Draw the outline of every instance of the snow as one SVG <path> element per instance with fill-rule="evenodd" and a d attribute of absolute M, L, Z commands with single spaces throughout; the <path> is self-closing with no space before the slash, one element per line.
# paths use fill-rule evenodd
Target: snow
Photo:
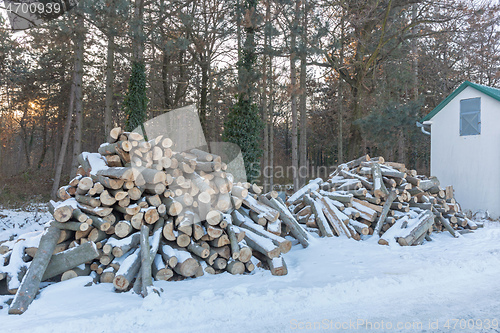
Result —
<path fill-rule="evenodd" d="M 91 168 L 90 173 L 92 175 L 97 175 L 97 172 L 101 170 L 105 170 L 109 168 L 106 163 L 106 162 L 102 156 L 98 153 L 92 153 L 84 152 L 82 157 L 87 159 Z"/>
<path fill-rule="evenodd" d="M 161 296 L 150 295 L 145 300 L 131 292 L 115 294 L 112 284 L 102 284 L 85 287 L 92 282 L 92 277 L 80 277 L 45 287 L 24 315 L 18 316 L 7 315 L 8 307 L 4 302 L 13 296 L 0 296 L 0 324 L 2 333 L 27 332 L 179 332 L 289 332 L 316 322 L 331 325 L 347 323 L 347 332 L 495 332 L 483 329 L 459 330 L 445 327 L 446 321 L 455 318 L 469 320 L 499 319 L 500 309 L 498 279 L 500 272 L 500 223 L 486 222 L 485 227 L 456 239 L 445 232 L 432 234 L 433 241 L 415 247 L 385 246 L 376 244 L 376 236 L 361 242 L 334 237 L 318 239 L 305 249 L 295 245 L 290 252 L 282 255 L 288 267 L 288 276 L 272 276 L 269 272 L 257 267 L 253 274 L 233 276 L 227 273 L 215 275 L 206 274 L 199 278 L 175 282 L 157 281 L 155 287 L 163 289 Z M 423 329 L 409 330 L 395 328 L 398 323 L 422 323 Z M 370 329 L 366 322 L 377 323 L 392 324 L 393 329 Z M 438 329 L 428 329 L 429 321 L 438 323 Z"/>
<path fill-rule="evenodd" d="M 51 214 L 47 212 L 46 206 L 42 205 L 33 205 L 24 210 L 0 209 L 0 242 L 7 240 L 12 240 L 21 234 L 28 232 L 42 230 L 44 224 L 52 218 Z"/>
<path fill-rule="evenodd" d="M 56 209 L 60 207 L 69 206 L 70 206 L 74 209 L 78 208 L 78 203 L 75 198 L 70 198 L 64 201 L 60 201 L 56 202 L 51 200 L 50 202 L 51 202 L 55 210 Z"/>
<path fill-rule="evenodd" d="M 317 179 L 312 180 L 305 186 L 300 189 L 297 190 L 293 195 L 288 198 L 287 202 L 292 203 L 300 198 L 305 194 L 310 191 L 314 191 L 318 189 L 319 189 L 319 184 L 323 182 L 324 181 L 320 178 L 315 178 Z"/>

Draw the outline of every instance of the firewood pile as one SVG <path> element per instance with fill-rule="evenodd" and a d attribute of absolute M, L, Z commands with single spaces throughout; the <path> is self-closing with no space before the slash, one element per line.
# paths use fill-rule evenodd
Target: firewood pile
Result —
<path fill-rule="evenodd" d="M 31 299 L 25 295 L 35 295 L 40 281 L 57 281 L 85 275 L 93 276 L 94 282 L 112 283 L 117 291 L 127 291 L 133 287 L 136 292 L 145 295 L 152 289 L 152 280 L 176 280 L 226 272 L 237 275 L 252 271 L 258 265 L 270 270 L 273 275 L 287 275 L 287 267 L 281 255 L 289 251 L 295 238 L 304 247 L 308 247 L 308 234 L 288 210 L 275 191 L 264 195 L 258 185 L 247 183 L 233 183 L 233 177 L 221 157 L 196 148 L 185 152 L 172 151 L 173 141 L 161 136 L 146 141 L 141 134 L 115 128 L 111 132 L 107 143 L 101 145 L 97 153 L 84 153 L 79 156 L 78 175 L 58 191 L 59 202 L 49 202 L 49 210 L 53 216 L 44 233 L 26 234 L 15 240 L 0 244 L 0 280 L 5 279 L 8 292 L 16 294 L 10 313 L 24 313 Z"/>
<path fill-rule="evenodd" d="M 438 178 L 419 175 L 415 170 L 408 170 L 403 163 L 386 162 L 382 157 L 371 158 L 367 155 L 340 165 L 325 182 L 320 178 L 313 180 L 289 197 L 286 204 L 299 222 L 312 231 L 316 231 L 321 237 L 344 237 L 360 240 L 365 235 L 379 235 L 378 243 L 384 245 L 398 242 L 401 246 L 418 245 L 425 240 L 430 240 L 429 234 L 446 230 L 455 238 L 459 234 L 471 232 L 481 226 L 467 218 L 454 198 L 452 186 L 441 188 Z"/>

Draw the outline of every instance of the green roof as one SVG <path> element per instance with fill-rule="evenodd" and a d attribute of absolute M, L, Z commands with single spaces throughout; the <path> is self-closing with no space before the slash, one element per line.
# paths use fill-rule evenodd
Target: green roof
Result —
<path fill-rule="evenodd" d="M 465 81 L 445 99 L 423 118 L 422 118 L 421 122 L 429 120 L 432 118 L 440 111 L 453 99 L 461 92 L 467 87 L 471 87 L 493 98 L 498 101 L 500 101 L 500 89 L 495 88 L 482 85 L 474 83 L 467 81 Z"/>

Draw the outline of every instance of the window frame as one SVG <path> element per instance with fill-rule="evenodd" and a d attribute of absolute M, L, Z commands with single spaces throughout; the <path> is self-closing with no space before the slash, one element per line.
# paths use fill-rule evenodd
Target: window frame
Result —
<path fill-rule="evenodd" d="M 470 98 L 462 99 L 460 100 L 459 121 L 459 136 L 472 136 L 481 135 L 481 97 L 474 97 Z M 475 115 L 473 114 L 477 114 L 478 121 L 477 126 L 475 129 L 477 133 L 471 134 L 464 134 L 463 125 L 463 116 L 466 115 Z M 472 100 L 478 100 L 479 109 L 478 110 L 468 111 L 463 111 L 462 109 L 464 100 L 465 101 L 470 101 Z"/>

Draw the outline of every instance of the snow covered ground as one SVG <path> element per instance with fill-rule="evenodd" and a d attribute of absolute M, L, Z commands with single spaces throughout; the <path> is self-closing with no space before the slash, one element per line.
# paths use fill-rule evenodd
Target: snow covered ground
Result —
<path fill-rule="evenodd" d="M 433 241 L 417 247 L 381 246 L 372 239 L 362 242 L 336 238 L 315 239 L 307 250 L 297 245 L 285 256 L 289 274 L 283 277 L 272 276 L 268 271 L 257 269 L 253 275 L 233 276 L 227 273 L 176 282 L 154 282 L 165 291 L 161 297 L 154 295 L 144 299 L 132 293 L 115 293 L 111 284 L 103 284 L 86 287 L 91 278 L 83 277 L 52 285 L 43 289 L 26 313 L 20 316 L 8 316 L 5 302 L 10 296 L 0 296 L 0 332 L 130 332 L 134 331 L 161 332 L 279 332 L 318 330 L 352 332 L 500 332 L 500 223 L 488 221 L 483 228 L 454 240 L 448 233 L 432 234 Z M 11 211 L 0 211 L 11 219 L 10 226 L 17 219 L 23 222 L 24 218 Z"/>

